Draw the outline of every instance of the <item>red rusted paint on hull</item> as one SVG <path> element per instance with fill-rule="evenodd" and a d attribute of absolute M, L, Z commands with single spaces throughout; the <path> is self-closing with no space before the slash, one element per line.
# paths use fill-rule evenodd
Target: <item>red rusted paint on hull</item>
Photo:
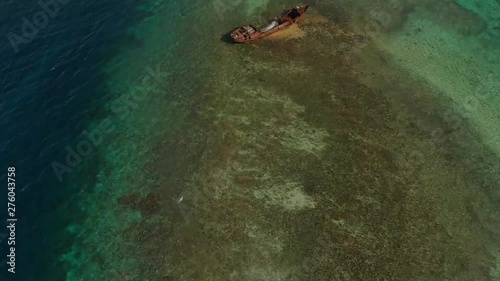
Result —
<path fill-rule="evenodd" d="M 270 29 L 264 31 L 265 28 L 260 30 L 249 24 L 243 26 L 234 30 L 231 34 L 231 37 L 234 42 L 241 43 L 253 41 L 257 40 L 270 35 L 283 29 L 299 21 L 307 10 L 310 5 L 301 5 L 285 11 L 280 16 L 275 18 L 276 25 Z"/>

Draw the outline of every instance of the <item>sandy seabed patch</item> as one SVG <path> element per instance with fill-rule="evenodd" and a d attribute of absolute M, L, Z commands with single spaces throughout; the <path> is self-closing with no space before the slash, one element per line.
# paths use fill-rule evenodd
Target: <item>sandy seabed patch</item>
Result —
<path fill-rule="evenodd" d="M 194 126 L 185 126 L 175 141 L 159 143 L 155 158 L 143 168 L 148 178 L 142 186 L 154 187 L 155 193 L 149 202 L 155 211 L 134 228 L 129 241 L 142 250 L 133 252 L 133 256 L 144 261 L 142 280 L 210 281 L 238 281 L 427 280 L 490 280 L 490 266 L 495 262 L 486 248 L 496 249 L 495 238 L 498 216 L 482 211 L 495 204 L 492 174 L 482 164 L 489 159 L 485 148 L 465 124 L 450 136 L 441 151 L 430 150 L 426 128 L 434 125 L 449 130 L 442 116 L 446 103 L 437 105 L 433 84 L 404 67 L 414 60 L 392 62 L 386 51 L 356 32 L 342 9 L 332 9 L 329 18 L 314 15 L 314 7 L 302 22 L 269 38 L 248 44 L 233 45 L 212 41 L 215 54 L 206 83 L 196 96 L 204 98 L 196 104 L 186 104 L 186 112 L 204 134 L 192 134 Z M 469 136 L 470 146 L 464 148 L 457 136 Z M 410 157 L 415 150 L 423 155 L 419 160 Z M 361 42 L 365 47 L 362 52 L 353 52 Z M 184 72 L 194 74 L 199 64 Z M 216 29 L 230 29 L 228 25 Z"/>
<path fill-rule="evenodd" d="M 270 40 L 277 40 L 294 39 L 301 38 L 305 36 L 306 32 L 300 28 L 297 24 L 295 24 L 283 30 L 270 35 L 265 39 Z"/>

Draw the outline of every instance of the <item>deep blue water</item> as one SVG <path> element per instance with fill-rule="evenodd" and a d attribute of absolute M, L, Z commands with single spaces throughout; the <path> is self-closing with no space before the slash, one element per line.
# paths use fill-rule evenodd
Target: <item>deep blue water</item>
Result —
<path fill-rule="evenodd" d="M 1 87 L 0 96 L 0 183 L 1 213 L 2 223 L 0 233 L 6 233 L 5 219 L 7 214 L 6 198 L 7 194 L 6 174 L 8 166 L 16 166 L 16 213 L 18 221 L 16 227 L 16 274 L 7 273 L 5 261 L 0 268 L 0 280 L 64 280 L 64 268 L 56 259 L 72 242 L 63 232 L 68 223 L 78 219 L 78 214 L 73 207 L 74 199 L 81 190 L 69 187 L 67 179 L 60 183 L 51 168 L 52 161 L 63 161 L 65 153 L 64 147 L 73 144 L 87 124 L 102 114 L 100 107 L 108 98 L 103 82 L 105 78 L 101 69 L 127 39 L 126 29 L 147 16 L 136 9 L 138 2 L 133 0 L 81 1 L 69 0 L 65 5 L 59 4 L 59 9 L 53 16 L 49 15 L 44 28 L 40 28 L 30 43 L 20 43 L 17 54 L 9 41 L 9 32 L 22 36 L 23 17 L 31 21 L 36 13 L 43 10 L 36 1 L 16 1 L 10 0 L 0 3 L 0 57 L 1 61 L 0 74 Z M 87 174 L 70 176 L 81 178 L 82 185 L 91 181 L 95 176 L 90 169 Z M 1 243 L 0 256 L 1 261 L 7 256 L 6 240 Z"/>

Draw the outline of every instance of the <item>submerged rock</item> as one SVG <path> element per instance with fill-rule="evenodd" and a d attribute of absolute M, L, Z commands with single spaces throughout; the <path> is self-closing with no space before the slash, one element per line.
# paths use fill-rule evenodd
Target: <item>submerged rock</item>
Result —
<path fill-rule="evenodd" d="M 140 211 L 142 215 L 150 216 L 158 213 L 159 209 L 158 196 L 153 193 L 148 194 L 146 197 L 142 197 L 139 193 L 134 193 L 129 195 L 124 196 L 118 199 L 118 203 L 123 206 L 128 208 L 132 208 Z"/>

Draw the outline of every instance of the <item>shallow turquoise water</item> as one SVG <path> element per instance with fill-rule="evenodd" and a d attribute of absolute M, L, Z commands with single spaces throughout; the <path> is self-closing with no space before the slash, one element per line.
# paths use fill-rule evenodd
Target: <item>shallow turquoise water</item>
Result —
<path fill-rule="evenodd" d="M 288 209 L 316 207 L 320 210 L 322 199 L 311 186 L 303 196 L 297 182 L 269 186 L 269 191 L 255 191 L 255 198 L 272 197 L 261 214 L 251 208 L 254 193 L 243 193 L 256 187 L 248 182 L 248 175 L 232 178 L 235 172 L 265 171 L 258 180 L 270 178 L 269 172 L 289 180 L 305 171 L 309 182 L 328 180 L 321 167 L 337 167 L 342 175 L 357 175 L 350 169 L 324 160 L 312 167 L 305 165 L 327 148 L 332 158 L 343 153 L 331 148 L 344 137 L 334 138 L 329 123 L 356 124 L 349 114 L 337 116 L 341 121 L 322 119 L 330 102 L 341 112 L 338 102 L 354 107 L 358 104 L 341 96 L 348 88 L 322 56 L 339 53 L 340 33 L 358 32 L 359 37 L 369 36 L 372 44 L 352 49 L 349 40 L 343 42 L 349 50 L 344 65 L 373 54 L 386 56 L 378 65 L 363 64 L 370 71 L 398 69 L 408 76 L 408 85 L 397 85 L 408 92 L 423 85 L 431 95 L 448 100 L 447 107 L 466 121 L 445 127 L 464 135 L 450 133 L 439 139 L 434 136 L 450 116 L 436 113 L 438 105 L 417 99 L 416 106 L 401 102 L 405 94 L 393 95 L 395 108 L 418 112 L 412 124 L 422 131 L 417 140 L 427 141 L 451 159 L 474 157 L 481 153 L 484 163 L 455 162 L 471 164 L 471 174 L 462 178 L 453 161 L 430 165 L 418 175 L 424 191 L 443 201 L 442 208 L 436 205 L 428 212 L 414 211 L 445 230 L 431 238 L 477 236 L 477 243 L 488 243 L 487 273 L 472 260 L 454 261 L 445 248 L 435 251 L 451 264 L 465 263 L 464 278 L 498 280 L 498 221 L 495 217 L 498 193 L 491 185 L 500 153 L 497 106 L 498 102 L 499 7 L 496 1 L 394 1 L 390 3 L 354 1 L 318 1 L 312 3 L 311 22 L 305 22 L 307 34 L 283 47 L 281 41 L 245 46 L 228 45 L 221 40 L 222 35 L 246 21 L 263 24 L 281 9 L 296 4 L 289 1 L 267 3 L 263 1 L 151 1 L 144 3 L 106 3 L 74 4 L 45 31 L 45 35 L 22 51 L 19 58 L 5 67 L 10 76 L 3 76 L 6 89 L 2 120 L 5 126 L 14 119 L 21 120 L 17 126 L 7 126 L 2 142 L 8 160 L 26 169 L 19 175 L 28 178 L 20 196 L 29 207 L 22 210 L 25 221 L 34 221 L 21 227 L 22 238 L 34 253 L 34 267 L 19 274 L 26 280 L 172 280 L 240 280 L 286 280 L 291 276 L 300 276 L 299 280 L 320 280 L 334 276 L 340 280 L 355 278 L 357 271 L 339 262 L 334 266 L 343 269 L 334 274 L 313 254 L 314 242 L 298 248 L 297 241 L 285 235 L 305 235 L 307 241 L 317 241 L 311 236 L 328 233 L 330 225 L 313 211 L 285 212 L 273 209 L 280 201 L 272 191 L 284 185 L 296 204 L 286 205 Z M 332 239 L 324 248 L 334 247 L 347 260 L 363 259 L 375 243 L 363 241 L 358 237 L 379 237 L 360 225 L 348 225 L 364 218 L 332 213 L 335 237 L 351 237 L 345 241 Z M 291 61 L 298 78 L 325 77 L 324 84 L 318 83 L 307 93 L 318 98 L 316 91 L 331 94 L 320 105 L 286 87 L 294 82 L 269 70 L 278 69 Z M 66 146 L 80 153 L 81 161 L 59 180 L 51 165 L 55 161 L 68 166 Z M 472 179 L 471 190 L 461 188 L 447 196 L 465 205 L 447 203 L 445 192 L 440 193 L 431 188 L 442 175 L 444 188 Z M 359 198 L 351 201 L 347 192 L 334 203 L 356 211 L 351 205 L 374 203 L 373 198 L 354 192 Z M 449 139 L 453 146 L 462 139 L 477 139 L 480 147 L 459 153 L 443 145 Z M 240 160 L 264 146 L 270 148 L 256 158 L 276 155 L 279 160 L 263 166 L 256 160 Z M 229 261 L 217 255 L 223 240 L 234 249 L 243 249 Z M 241 194 L 225 192 L 246 199 L 242 201 L 225 200 L 224 187 L 242 188 Z M 247 222 L 244 239 L 240 240 L 238 224 L 222 224 L 233 217 Z M 394 90 L 379 80 L 370 81 L 367 74 L 363 81 L 368 88 Z M 91 134 L 95 137 L 91 155 L 86 156 L 79 152 Z M 246 133 L 252 136 L 255 148 L 237 150 Z M 197 187 L 214 196 L 213 200 L 195 202 Z M 219 156 L 224 159 L 232 150 L 238 151 L 228 162 L 228 170 L 220 168 Z M 314 24 L 328 26 L 334 30 L 329 36 L 322 37 Z M 398 275 L 391 275 L 388 263 L 379 267 L 388 280 L 398 280 Z M 296 170 L 289 171 L 288 155 L 299 156 Z M 417 278 L 439 278 L 446 275 L 426 272 Z M 472 245 L 459 245 L 465 253 L 482 248 Z M 389 208 L 394 193 L 388 190 L 387 213 L 397 212 Z M 366 147 L 352 142 L 353 151 L 367 151 Z M 190 253 L 189 245 L 211 245 Z M 431 121 L 421 116 L 421 108 L 428 108 Z M 260 235 L 265 236 L 267 243 L 248 241 Z M 301 49 L 317 51 L 301 59 Z M 209 178 L 204 177 L 205 166 L 215 170 Z M 398 242 L 406 252 L 415 244 Z M 189 227 L 198 226 L 198 219 L 207 223 L 202 230 Z M 454 182 L 448 178 L 450 170 L 461 180 Z M 434 219 L 435 210 L 442 210 L 443 218 Z M 315 234 L 313 223 L 326 229 Z M 272 254 L 261 256 L 252 252 L 256 249 Z M 213 250 L 218 260 L 211 259 L 207 249 Z M 276 254 L 268 249 L 282 249 L 286 254 Z M 263 225 L 269 227 L 269 233 L 258 232 Z M 284 267 L 270 273 L 276 262 Z M 291 120 L 283 132 L 279 124 Z M 227 241 L 218 236 L 219 232 L 227 233 Z M 429 245 L 422 237 L 422 252 Z M 188 268 L 205 269 L 192 274 Z M 366 128 L 353 125 L 352 132 Z M 414 257 L 426 256 L 416 249 Z M 320 127 L 303 132 L 302 127 Z M 249 84 L 243 84 L 254 76 L 259 76 Z M 390 179 L 388 171 L 379 178 Z M 253 102 L 267 102 L 253 108 Z M 272 135 L 266 128 L 276 126 Z M 273 220 L 281 214 L 288 219 Z M 353 179 L 344 176 L 345 185 Z M 474 179 L 484 175 L 484 182 Z M 29 264 L 24 257 L 19 264 Z M 280 243 L 281 235 L 289 238 Z M 276 143 L 285 145 L 275 150 Z M 274 255 L 282 257 L 279 263 Z"/>

